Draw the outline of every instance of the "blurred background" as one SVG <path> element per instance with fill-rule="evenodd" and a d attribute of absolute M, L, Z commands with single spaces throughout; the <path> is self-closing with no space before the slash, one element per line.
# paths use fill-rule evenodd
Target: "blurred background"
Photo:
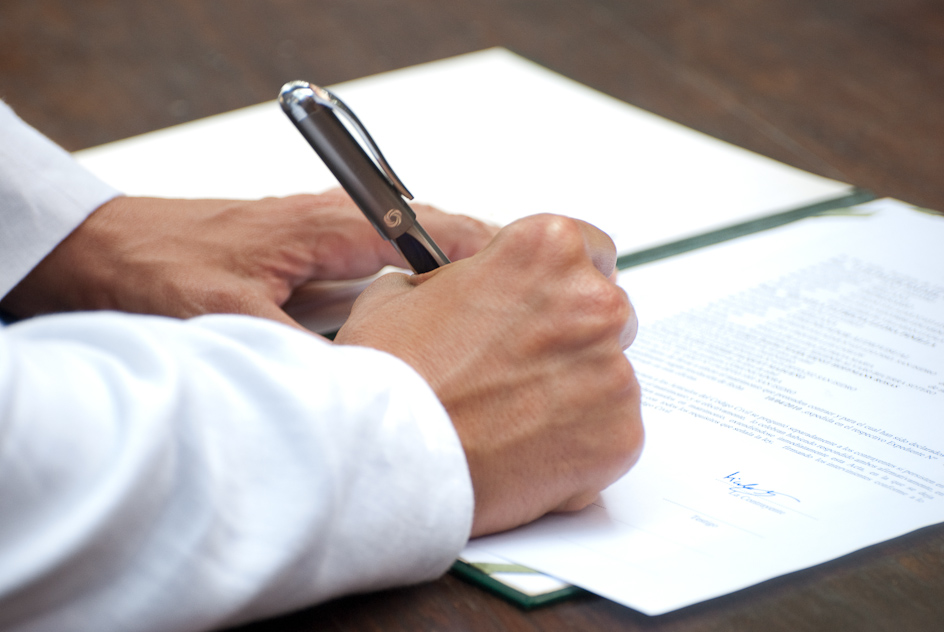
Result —
<path fill-rule="evenodd" d="M 285 80 L 301 78 L 326 85 L 493 46 L 502 46 L 604 92 L 701 131 L 809 171 L 934 209 L 944 209 L 944 6 L 940 0 L 164 0 L 155 3 L 126 0 L 4 0 L 0 5 L 0 94 L 23 118 L 72 151 L 275 98 Z"/>

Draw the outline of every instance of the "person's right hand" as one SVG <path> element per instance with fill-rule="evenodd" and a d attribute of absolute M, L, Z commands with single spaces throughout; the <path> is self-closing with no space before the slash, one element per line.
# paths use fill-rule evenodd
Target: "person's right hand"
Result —
<path fill-rule="evenodd" d="M 451 417 L 466 452 L 476 498 L 472 536 L 513 528 L 551 511 L 580 509 L 593 501 L 599 492 L 625 473 L 637 461 L 643 443 L 639 388 L 632 367 L 623 352 L 635 336 L 636 318 L 626 294 L 612 282 L 616 257 L 612 242 L 602 232 L 580 221 L 544 214 L 527 218 L 505 227 L 481 253 L 422 275 L 386 275 L 370 286 L 355 303 L 352 314 L 335 339 L 339 344 L 356 344 L 385 350 L 408 362 L 429 382 Z"/>

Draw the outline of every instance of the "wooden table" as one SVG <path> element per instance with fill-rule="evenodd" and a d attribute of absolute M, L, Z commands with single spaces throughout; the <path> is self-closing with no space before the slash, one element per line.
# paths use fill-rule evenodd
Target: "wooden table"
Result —
<path fill-rule="evenodd" d="M 0 95 L 31 123 L 72 151 L 271 99 L 286 79 L 307 78 L 329 84 L 499 44 L 604 92 L 694 128 L 806 170 L 934 209 L 944 209 L 944 4 L 934 0 L 304 0 L 237 0 L 137 2 L 114 0 L 5 0 L 0 7 Z M 316 630 L 541 630 L 927 630 L 944 628 L 944 527 L 938 526 L 803 572 L 661 617 L 649 618 L 594 596 L 526 613 L 451 576 L 427 585 L 350 598 L 244 628 L 256 632 Z"/>

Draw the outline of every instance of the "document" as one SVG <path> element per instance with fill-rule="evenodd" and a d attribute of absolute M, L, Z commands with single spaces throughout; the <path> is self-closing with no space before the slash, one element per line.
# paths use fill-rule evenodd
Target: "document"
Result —
<path fill-rule="evenodd" d="M 944 218 L 923 214 L 890 200 L 856 207 L 848 216 L 810 218 L 789 226 L 625 271 L 618 280 L 633 300 L 640 319 L 639 336 L 628 352 L 642 386 L 646 446 L 639 464 L 582 512 L 549 516 L 517 531 L 472 541 L 467 557 L 484 553 L 534 568 L 653 616 L 820 563 L 944 519 L 944 249 Z"/>

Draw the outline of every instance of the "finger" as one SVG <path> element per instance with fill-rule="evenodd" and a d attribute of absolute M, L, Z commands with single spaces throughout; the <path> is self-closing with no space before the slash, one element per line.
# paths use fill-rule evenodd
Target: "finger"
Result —
<path fill-rule="evenodd" d="M 596 268 L 615 284 L 618 272 L 616 268 L 617 254 L 614 242 L 607 234 L 589 223 L 578 221 L 581 230 L 587 252 Z M 620 334 L 620 339 L 621 348 L 625 350 L 631 345 L 635 338 L 638 330 L 638 320 L 634 308 L 630 302 L 628 317 Z"/>
<path fill-rule="evenodd" d="M 311 333 L 312 333 L 292 318 L 277 305 L 266 297 L 247 294 L 242 302 L 236 307 L 235 311 L 240 314 L 271 320 Z"/>
<path fill-rule="evenodd" d="M 319 195 L 297 196 L 274 201 L 283 204 L 297 204 L 305 208 L 312 222 L 293 232 L 290 238 L 312 251 L 311 257 L 319 263 L 305 276 L 294 279 L 296 284 L 315 278 L 329 280 L 361 278 L 372 275 L 387 265 L 406 267 L 406 262 L 391 244 L 383 239 L 343 190 L 333 189 Z M 499 228 L 469 217 L 449 214 L 426 205 L 416 204 L 414 208 L 419 222 L 451 260 L 466 258 L 477 252 L 492 239 Z"/>
<path fill-rule="evenodd" d="M 409 275 L 398 273 L 390 273 L 382 276 L 368 286 L 359 296 L 352 307 L 351 314 L 349 320 L 357 320 L 362 314 L 370 311 L 378 305 L 388 302 L 410 291 L 414 286 Z"/>
<path fill-rule="evenodd" d="M 616 272 L 616 265 L 617 255 L 615 245 L 611 238 L 604 232 L 591 224 L 578 220 L 578 224 L 581 230 L 588 255 L 597 269 L 606 277 L 613 279 Z"/>
<path fill-rule="evenodd" d="M 453 260 L 465 258 L 479 252 L 494 236 L 501 227 L 467 216 L 448 213 L 430 205 L 417 203 L 411 205 L 420 223 L 442 250 Z M 316 196 L 307 196 L 308 200 L 314 202 L 319 213 L 324 213 L 329 207 L 353 219 L 363 231 L 351 236 L 364 251 L 359 254 L 358 261 L 371 260 L 378 269 L 384 265 L 405 265 L 402 257 L 389 243 L 382 239 L 343 189 L 334 188 Z"/>
<path fill-rule="evenodd" d="M 341 344 L 370 346 L 380 349 L 389 349 L 391 343 L 395 341 L 399 331 L 382 324 L 378 326 L 376 314 L 384 307 L 393 307 L 384 311 L 383 321 L 388 323 L 403 320 L 398 316 L 399 306 L 389 304 L 411 291 L 414 287 L 408 275 L 399 273 L 390 273 L 382 276 L 366 288 L 356 300 L 346 321 L 335 337 L 335 342 Z M 364 325 L 370 323 L 369 327 Z"/>
<path fill-rule="evenodd" d="M 524 259 L 540 263 L 563 256 L 559 261 L 566 266 L 576 265 L 582 267 L 589 261 L 604 277 L 611 278 L 615 270 L 616 250 L 612 240 L 608 235 L 596 227 L 581 220 L 554 214 L 538 214 L 522 218 L 503 228 L 491 243 L 504 253 L 517 251 Z"/>
<path fill-rule="evenodd" d="M 620 342 L 622 350 L 626 350 L 634 341 L 638 331 L 638 319 L 634 308 L 630 302 L 630 313 L 622 331 L 620 337 Z"/>
<path fill-rule="evenodd" d="M 360 295 L 359 300 L 365 303 L 382 302 L 388 301 L 407 292 L 414 287 L 410 275 L 399 273 L 385 274 L 369 285 Z"/>
<path fill-rule="evenodd" d="M 292 236 L 300 245 L 300 249 L 309 251 L 309 256 L 314 263 L 309 275 L 301 280 L 343 280 L 361 278 L 374 274 L 387 265 L 404 265 L 402 259 L 390 243 L 384 240 L 346 193 L 340 189 L 333 189 L 318 195 L 294 196 L 283 200 L 301 205 L 305 210 L 302 223 L 284 222 L 293 231 Z"/>

